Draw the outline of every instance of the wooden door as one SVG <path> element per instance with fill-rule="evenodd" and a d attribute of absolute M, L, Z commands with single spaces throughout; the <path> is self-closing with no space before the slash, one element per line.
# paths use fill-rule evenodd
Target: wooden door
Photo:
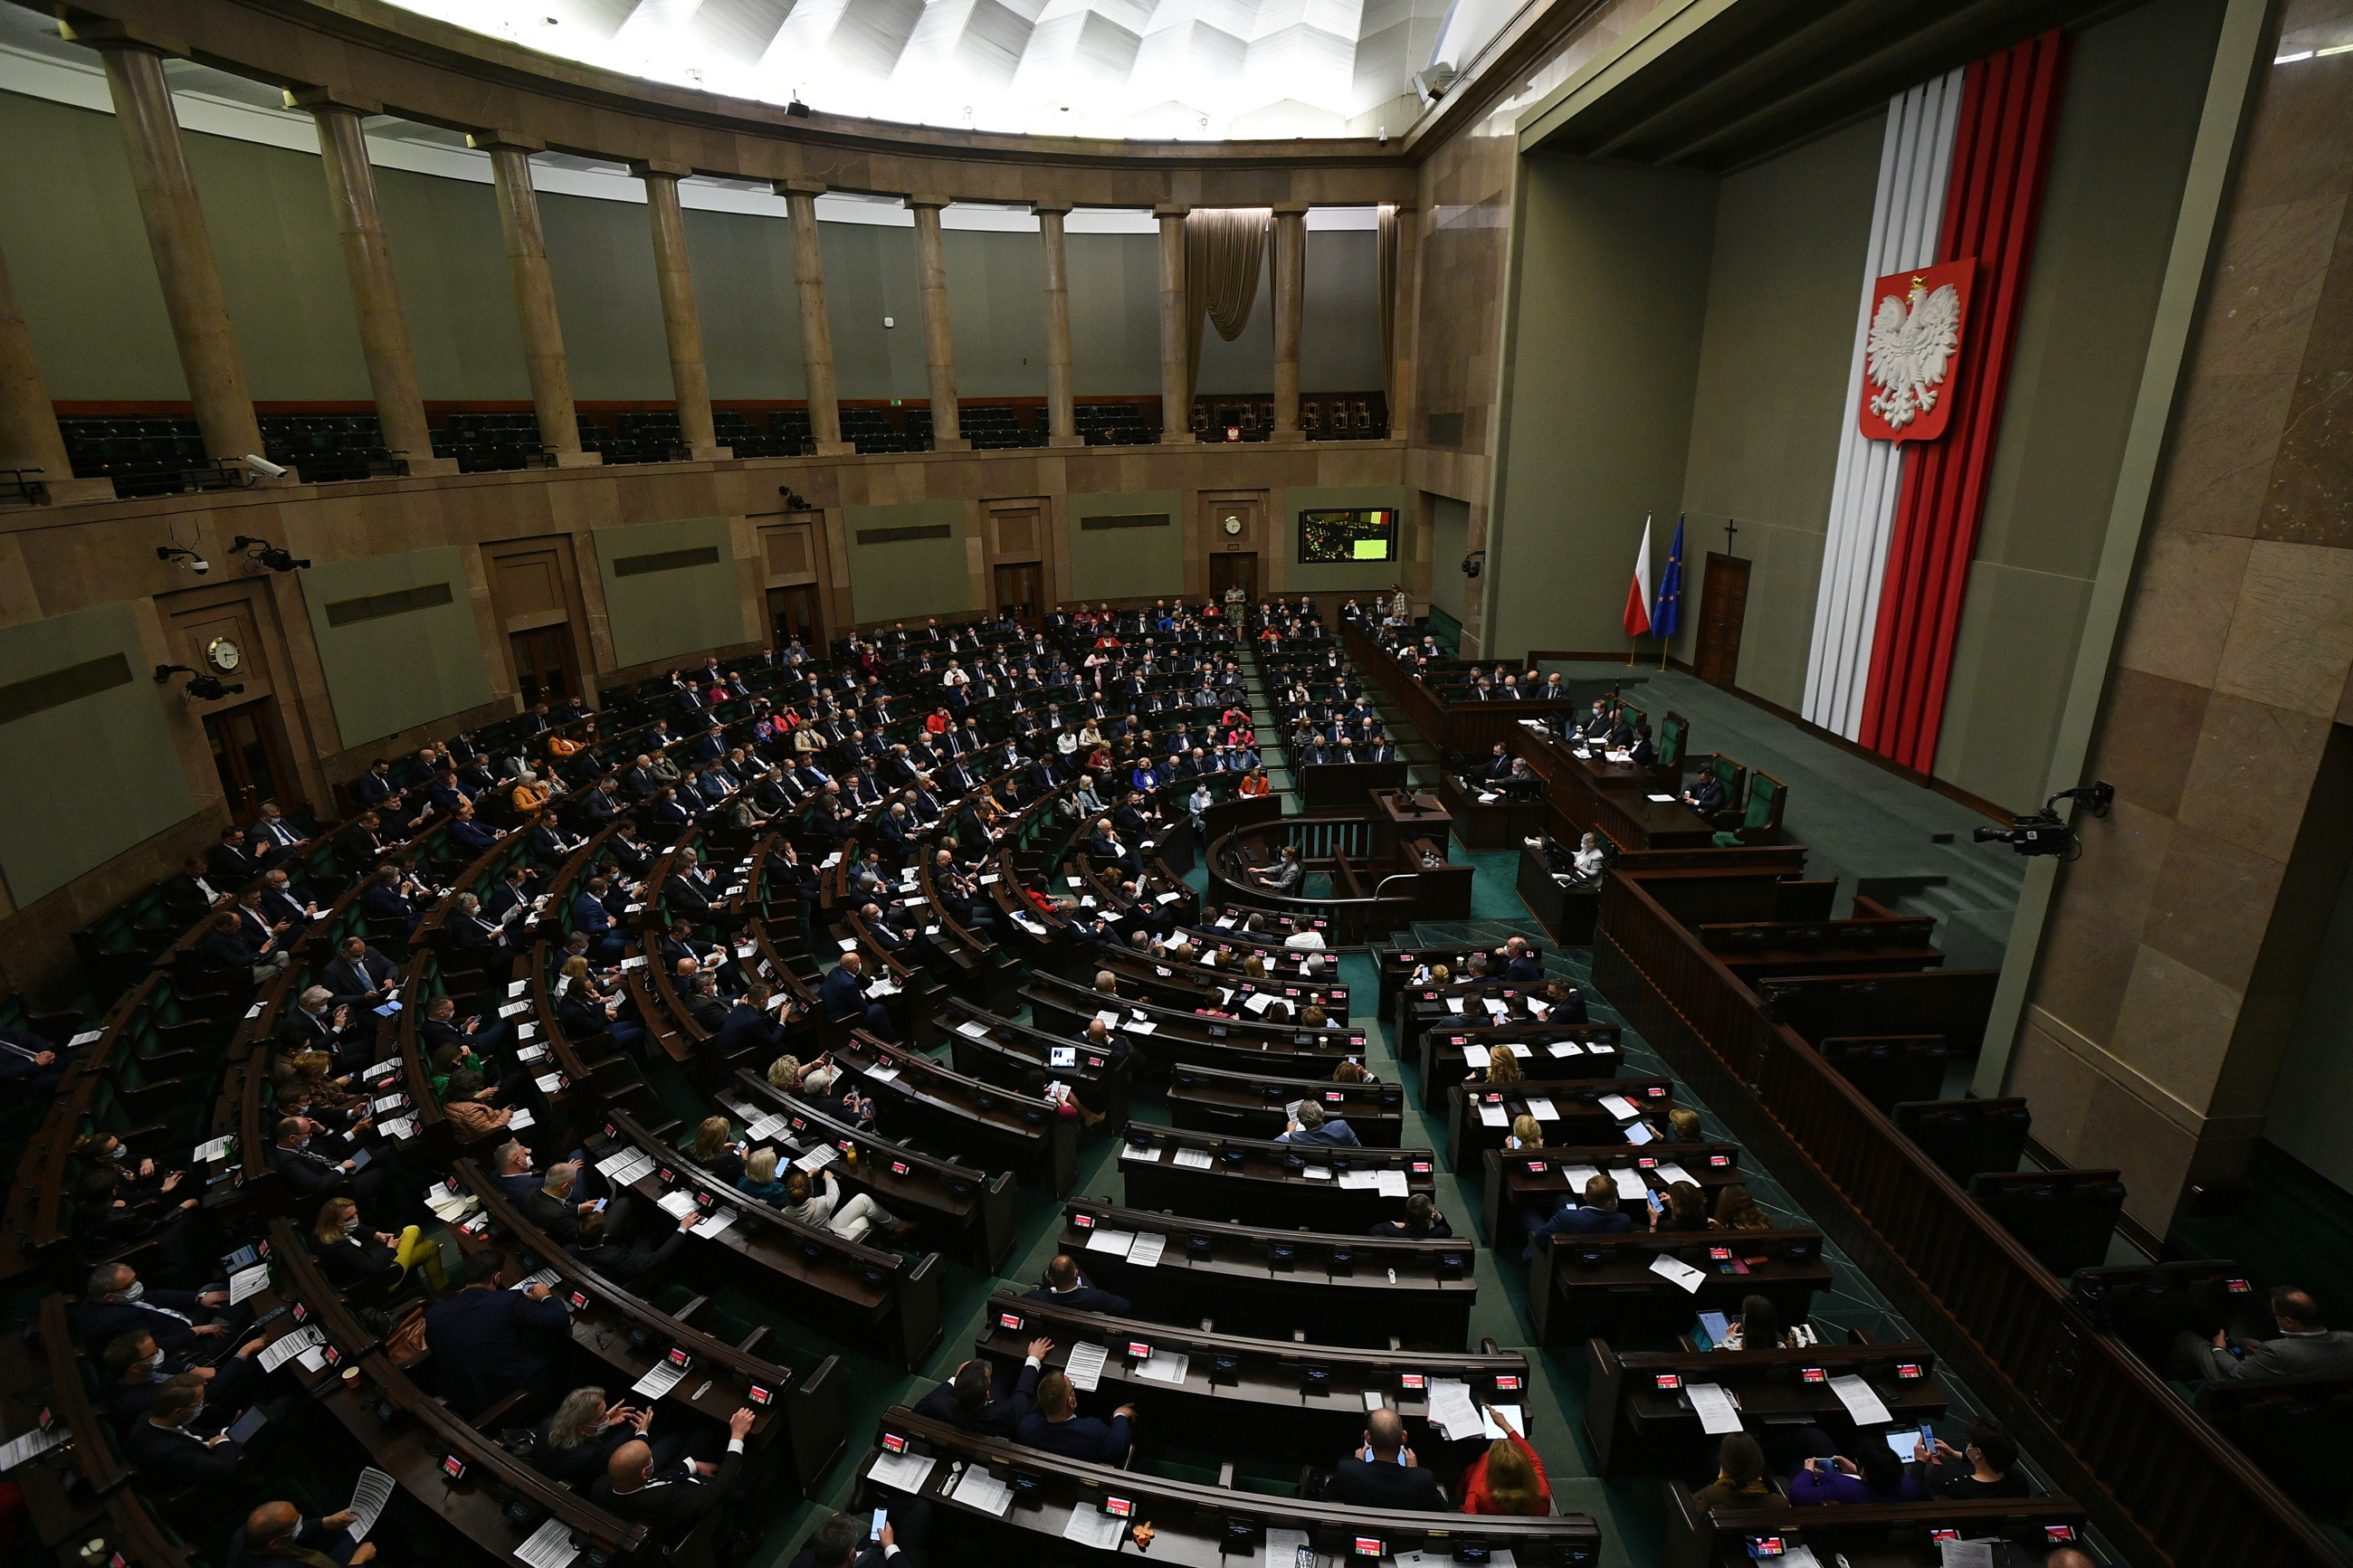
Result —
<path fill-rule="evenodd" d="M 822 654 L 824 644 L 818 616 L 818 592 L 816 584 L 807 584 L 769 589 L 767 598 L 773 646 L 780 650 L 797 637 L 806 650 Z"/>
<path fill-rule="evenodd" d="M 1027 625 L 1038 626 L 1042 608 L 1042 570 L 1038 561 L 1010 563 L 998 563 L 994 570 L 997 605 L 1001 613 Z"/>
<path fill-rule="evenodd" d="M 521 700 L 526 710 L 541 702 L 562 703 L 578 693 L 578 684 L 568 623 L 556 624 L 511 634 L 511 647 Z"/>
<path fill-rule="evenodd" d="M 1729 690 L 1735 683 L 1742 637 L 1751 561 L 1710 551 L 1706 556 L 1706 571 L 1694 659 L 1694 672 L 1701 679 Z"/>
<path fill-rule="evenodd" d="M 1221 602 L 1229 589 L 1238 587 L 1246 602 L 1255 602 L 1258 598 L 1256 572 L 1258 557 L 1255 552 L 1222 552 L 1210 555 L 1210 596 Z"/>
<path fill-rule="evenodd" d="M 261 802 L 276 800 L 286 805 L 284 792 L 290 792 L 294 781 L 278 744 L 274 697 L 205 715 L 205 731 L 231 813 L 241 820 L 252 817 Z"/>

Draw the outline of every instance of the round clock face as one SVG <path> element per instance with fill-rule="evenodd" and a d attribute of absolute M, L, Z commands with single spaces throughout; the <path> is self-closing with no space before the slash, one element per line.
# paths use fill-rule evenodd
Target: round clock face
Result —
<path fill-rule="evenodd" d="M 1235 516 L 1229 516 L 1223 520 L 1223 531 L 1229 535 L 1237 535 L 1242 531 L 1242 523 L 1240 518 Z"/>
<path fill-rule="evenodd" d="M 207 661 L 216 668 L 225 672 L 236 669 L 241 661 L 241 650 L 234 641 L 225 636 L 216 637 L 207 644 L 205 651 Z"/>

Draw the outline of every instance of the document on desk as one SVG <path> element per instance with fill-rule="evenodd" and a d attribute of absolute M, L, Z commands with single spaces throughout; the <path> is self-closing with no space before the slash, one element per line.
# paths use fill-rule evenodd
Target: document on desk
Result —
<path fill-rule="evenodd" d="M 1646 796 L 1647 800 L 1655 803 L 1672 803 L 1676 797 L 1670 794 L 1649 793 Z"/>
<path fill-rule="evenodd" d="M 952 1500 L 1002 1518 L 1008 1510 L 1014 1499 L 1010 1488 L 1007 1483 L 990 1475 L 985 1468 L 971 1464 L 964 1469 L 951 1493 Z"/>
<path fill-rule="evenodd" d="M 1164 1144 L 1153 1142 L 1141 1147 L 1129 1143 L 1123 1144 L 1121 1159 L 1149 1163 L 1158 1163 L 1163 1157 Z"/>
<path fill-rule="evenodd" d="M 873 1081 L 886 1083 L 896 1081 L 902 1076 L 899 1068 L 879 1061 L 863 1068 L 864 1075 Z"/>
<path fill-rule="evenodd" d="M 1366 1190 L 1377 1188 L 1379 1173 L 1368 1170 L 1351 1170 L 1338 1173 L 1336 1185 L 1343 1190 Z"/>
<path fill-rule="evenodd" d="M 718 1207 L 699 1223 L 692 1234 L 706 1239 L 712 1239 L 722 1234 L 737 1223 L 741 1216 L 738 1211 L 725 1207 Z"/>
<path fill-rule="evenodd" d="M 1557 1059 L 1583 1054 L 1583 1048 L 1579 1043 L 1575 1041 L 1560 1041 L 1551 1043 L 1545 1047 L 1548 1055 Z"/>
<path fill-rule="evenodd" d="M 229 1304 L 234 1305 L 267 1289 L 269 1283 L 269 1266 L 262 1261 L 231 1273 L 228 1282 Z"/>
<path fill-rule="evenodd" d="M 1609 1173 L 1615 1184 L 1618 1197 L 1623 1202 L 1644 1203 L 1649 1189 L 1639 1170 L 1631 1167 L 1612 1167 Z"/>
<path fill-rule="evenodd" d="M 1650 1270 L 1691 1293 L 1696 1293 L 1707 1277 L 1703 1271 L 1668 1255 L 1661 1254 L 1653 1258 Z"/>
<path fill-rule="evenodd" d="M 819 1143 L 793 1162 L 793 1166 L 811 1175 L 839 1158 L 839 1151 L 830 1143 Z"/>
<path fill-rule="evenodd" d="M 1074 1505 L 1062 1532 L 1064 1538 L 1098 1551 L 1117 1552 L 1129 1521 L 1120 1516 L 1103 1513 L 1092 1504 L 1082 1500 Z"/>
<path fill-rule="evenodd" d="M 1103 1252 L 1124 1258 L 1128 1253 L 1136 1238 L 1136 1232 L 1098 1226 L 1091 1232 L 1085 1250 Z"/>
<path fill-rule="evenodd" d="M 1687 1384 L 1685 1389 L 1694 1411 L 1699 1415 L 1704 1435 L 1729 1434 L 1742 1429 L 1741 1416 L 1730 1394 L 1719 1385 L 1709 1384 Z"/>
<path fill-rule="evenodd" d="M 1509 1125 L 1510 1119 L 1504 1107 L 1500 1104 L 1490 1104 L 1482 1101 L 1478 1108 L 1479 1118 L 1482 1125 L 1491 1127 L 1504 1127 Z"/>
<path fill-rule="evenodd" d="M 396 1489 L 396 1483 L 390 1474 L 368 1466 L 360 1473 L 348 1510 L 354 1517 L 345 1530 L 354 1542 L 363 1542 Z"/>
<path fill-rule="evenodd" d="M 871 1479 L 893 1489 L 919 1494 L 936 1463 L 936 1458 L 909 1452 L 897 1454 L 885 1453 L 877 1455 L 870 1469 Z"/>
<path fill-rule="evenodd" d="M 683 1191 L 672 1191 L 662 1195 L 658 1201 L 658 1206 L 676 1218 L 682 1218 L 687 1215 L 696 1211 L 695 1200 L 691 1193 Z"/>
<path fill-rule="evenodd" d="M 598 1162 L 596 1168 L 617 1186 L 628 1185 L 653 1171 L 655 1163 L 650 1157 L 633 1148 L 627 1148 Z"/>
<path fill-rule="evenodd" d="M 1380 1194 L 1386 1197 L 1405 1198 L 1408 1194 L 1408 1179 L 1406 1172 L 1391 1169 L 1377 1172 L 1377 1184 Z"/>
<path fill-rule="evenodd" d="M 1461 1380 L 1430 1378 L 1428 1386 L 1428 1418 L 1430 1424 L 1444 1430 L 1450 1441 L 1466 1438 L 1482 1426 L 1482 1418 L 1470 1396 L 1468 1382 Z"/>
<path fill-rule="evenodd" d="M 1464 1012 L 1465 1006 L 1465 999 L 1460 996 L 1453 996 L 1446 998 L 1447 1008 L 1450 1013 L 1459 1015 Z"/>
<path fill-rule="evenodd" d="M 0 1450 L 0 1472 L 4 1472 L 69 1440 L 73 1433 L 61 1422 L 53 1422 L 51 1426 L 34 1429 L 8 1441 Z"/>
<path fill-rule="evenodd" d="M 1214 1164 L 1213 1159 L 1208 1151 L 1197 1148 L 1187 1147 L 1177 1149 L 1174 1157 L 1174 1164 L 1178 1167 L 1192 1169 L 1208 1169 Z"/>
<path fill-rule="evenodd" d="M 1581 1194 L 1587 1183 L 1600 1173 L 1599 1169 L 1589 1165 L 1577 1164 L 1559 1167 L 1560 1174 L 1573 1194 Z"/>
<path fill-rule="evenodd" d="M 198 1163 L 206 1163 L 225 1157 L 233 1140 L 231 1135 L 222 1135 L 197 1145 L 193 1153 L 194 1160 Z"/>
<path fill-rule="evenodd" d="M 1988 1539 L 1974 1541 L 1947 1541 L 1939 1543 L 1941 1552 L 1940 1568 L 1994 1568 L 1994 1540 Z"/>
<path fill-rule="evenodd" d="M 1072 1344 L 1064 1371 L 1074 1387 L 1082 1392 L 1093 1392 L 1098 1386 L 1102 1372 L 1107 1361 L 1108 1352 L 1104 1346 L 1088 1342 Z"/>
<path fill-rule="evenodd" d="M 580 1552 L 571 1531 L 559 1518 L 551 1516 L 522 1544 L 515 1549 L 513 1556 L 530 1568 L 567 1568 Z"/>
<path fill-rule="evenodd" d="M 1894 1418 L 1882 1400 L 1861 1374 L 1832 1376 L 1830 1386 L 1858 1426 L 1864 1427 L 1890 1423 Z"/>
<path fill-rule="evenodd" d="M 1498 1018 L 1507 1016 L 1510 1010 L 1507 1003 L 1501 1000 L 1491 998 L 1485 998 L 1482 1000 L 1482 1006 L 1491 1015 Z"/>
<path fill-rule="evenodd" d="M 1295 1568 L 1298 1552 L 1309 1544 L 1308 1531 L 1270 1527 L 1265 1528 L 1262 1568 Z"/>
<path fill-rule="evenodd" d="M 561 1276 L 554 1268 L 543 1268 L 507 1287 L 511 1291 L 524 1291 L 535 1285 L 547 1287 L 552 1289 L 561 1282 Z"/>
<path fill-rule="evenodd" d="M 1303 1178 L 1312 1180 L 1333 1181 L 1335 1174 L 1329 1166 L 1310 1164 L 1304 1166 L 1300 1173 Z"/>
<path fill-rule="evenodd" d="M 1641 1116 L 1640 1109 L 1630 1100 L 1620 1094 L 1608 1094 L 1600 1097 L 1598 1102 L 1614 1117 L 1621 1121 L 1632 1120 Z"/>
<path fill-rule="evenodd" d="M 1668 1184 L 1683 1183 L 1697 1184 L 1696 1179 L 1676 1163 L 1662 1161 L 1656 1167 L 1657 1173 Z"/>
<path fill-rule="evenodd" d="M 527 1129 L 535 1124 L 535 1119 L 528 1107 L 518 1107 L 513 1109 L 506 1127 L 511 1131 L 517 1131 Z"/>
<path fill-rule="evenodd" d="M 1529 1097 L 1525 1101 L 1529 1114 L 1535 1117 L 1539 1122 L 1558 1121 L 1560 1117 L 1555 1104 L 1549 1098 Z"/>
<path fill-rule="evenodd" d="M 1252 995 L 1246 999 L 1243 1004 L 1245 1010 L 1262 1016 L 1276 999 L 1271 993 L 1261 993 Z"/>
<path fill-rule="evenodd" d="M 1492 1055 L 1489 1047 L 1480 1045 L 1466 1044 L 1461 1047 L 1466 1067 L 1474 1069 L 1485 1069 L 1490 1065 Z"/>
<path fill-rule="evenodd" d="M 1183 1352 L 1176 1352 L 1155 1349 L 1144 1363 L 1134 1369 L 1134 1375 L 1142 1379 L 1174 1384 L 1183 1384 L 1189 1367 L 1189 1356 Z"/>
<path fill-rule="evenodd" d="M 754 1141 L 764 1141 L 780 1133 L 786 1125 L 786 1118 L 778 1113 L 768 1113 L 751 1121 L 746 1128 L 745 1136 Z"/>
<path fill-rule="evenodd" d="M 280 1337 L 264 1347 L 256 1359 L 260 1369 L 264 1373 L 273 1372 L 286 1361 L 297 1357 L 304 1351 L 324 1342 L 323 1331 L 315 1324 L 309 1324 Z"/>
<path fill-rule="evenodd" d="M 1132 1266 L 1142 1268 L 1155 1268 L 1165 1252 L 1167 1237 L 1162 1233 L 1139 1233 L 1128 1250 L 1127 1260 Z"/>

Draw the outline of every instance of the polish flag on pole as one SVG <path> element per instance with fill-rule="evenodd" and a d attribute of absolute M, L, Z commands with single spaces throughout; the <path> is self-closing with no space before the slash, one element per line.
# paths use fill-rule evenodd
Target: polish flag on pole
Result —
<path fill-rule="evenodd" d="M 1646 514 L 1644 529 L 1622 617 L 1622 623 L 1627 636 L 1631 638 L 1646 634 L 1651 630 L 1651 517 Z"/>

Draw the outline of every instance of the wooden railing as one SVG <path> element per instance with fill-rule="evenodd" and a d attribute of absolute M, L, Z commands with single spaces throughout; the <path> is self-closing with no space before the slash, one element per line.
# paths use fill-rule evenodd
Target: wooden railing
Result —
<path fill-rule="evenodd" d="M 2094 1329 L 2068 1305 L 2065 1288 L 1793 1030 L 1769 1021 L 1758 1002 L 1643 885 L 1643 878 L 1613 871 L 1605 890 L 1596 951 L 1595 984 L 1703 1096 L 1934 1347 L 1961 1373 L 2131 1562 L 2147 1566 L 2229 1563 L 2252 1568 L 2340 1568 L 2349 1560 L 2246 1458 L 2210 1427 L 2119 1340 Z"/>

